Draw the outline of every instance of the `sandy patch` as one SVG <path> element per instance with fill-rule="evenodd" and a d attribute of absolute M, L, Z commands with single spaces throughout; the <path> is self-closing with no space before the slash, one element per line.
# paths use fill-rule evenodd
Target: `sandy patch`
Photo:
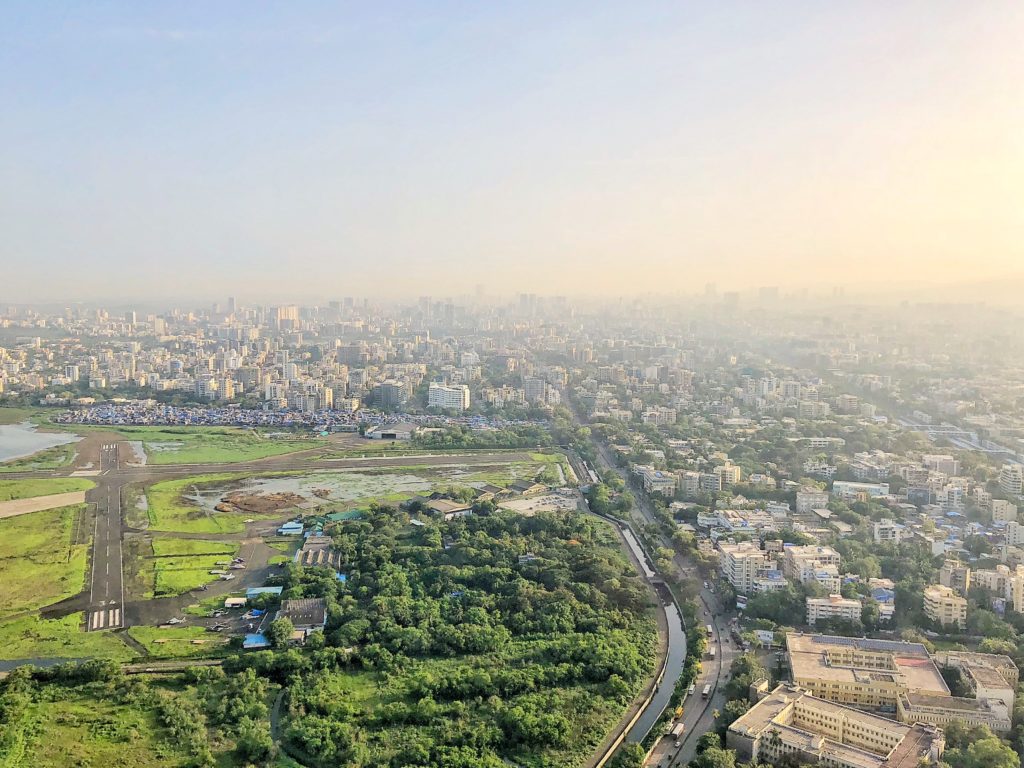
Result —
<path fill-rule="evenodd" d="M 0 502 L 0 519 L 67 506 L 84 503 L 86 492 L 80 491 L 60 494 L 56 494 L 2 502 Z"/>

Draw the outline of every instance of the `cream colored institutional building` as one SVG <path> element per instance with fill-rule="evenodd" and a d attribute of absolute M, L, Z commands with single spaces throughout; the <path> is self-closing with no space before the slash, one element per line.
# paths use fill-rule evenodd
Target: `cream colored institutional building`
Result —
<path fill-rule="evenodd" d="M 774 763 L 784 755 L 793 755 L 801 762 L 815 763 L 832 768 L 916 768 L 924 762 L 934 765 L 942 755 L 944 744 L 943 732 L 934 726 L 916 723 L 907 725 L 818 698 L 796 686 L 780 685 L 734 722 L 727 730 L 726 747 L 736 750 L 740 760 L 756 763 Z"/>
<path fill-rule="evenodd" d="M 1014 696 L 1018 681 L 1018 669 L 1007 656 L 961 652 L 945 652 L 932 657 L 921 643 L 791 633 L 786 638 L 792 680 L 795 685 L 817 697 L 855 708 L 879 712 L 905 723 L 926 723 L 941 726 L 958 719 L 967 725 L 986 725 L 996 732 L 1009 732 Z M 975 697 L 952 697 L 938 668 L 939 664 L 958 668 Z"/>

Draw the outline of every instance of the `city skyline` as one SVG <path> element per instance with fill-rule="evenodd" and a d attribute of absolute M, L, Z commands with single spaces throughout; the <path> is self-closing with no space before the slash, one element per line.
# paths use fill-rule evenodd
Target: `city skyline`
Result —
<path fill-rule="evenodd" d="M 489 295 L 525 291 L 575 295 L 694 294 L 713 281 L 722 291 L 780 287 L 989 285 L 1013 298 L 1024 275 L 1020 184 L 1024 163 L 1024 108 L 1014 94 L 1024 74 L 1024 10 L 1011 2 L 978 5 L 906 3 L 888 8 L 807 4 L 627 7 L 623 4 L 495 7 L 390 5 L 380 8 L 255 9 L 237 4 L 140 9 L 118 4 L 97 8 L 8 6 L 0 12 L 5 54 L 0 82 L 8 96 L 0 137 L 8 145 L 0 197 L 5 301 L 283 295 L 294 300 L 336 294 L 468 295 L 483 281 Z"/>

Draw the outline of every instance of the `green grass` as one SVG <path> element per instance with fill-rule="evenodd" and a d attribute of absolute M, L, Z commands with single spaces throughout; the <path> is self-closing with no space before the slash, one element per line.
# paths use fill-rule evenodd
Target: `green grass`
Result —
<path fill-rule="evenodd" d="M 74 505 L 0 520 L 0 617 L 17 612 L 43 607 L 79 593 L 85 586 L 88 545 L 84 544 L 72 544 L 75 529 L 85 508 L 84 505 Z"/>
<path fill-rule="evenodd" d="M 203 540 L 189 539 L 180 539 L 156 537 L 152 542 L 154 557 L 179 557 L 193 555 L 212 555 L 221 554 L 233 557 L 237 553 L 239 548 L 237 544 Z"/>
<path fill-rule="evenodd" d="M 157 658 L 182 658 L 200 656 L 208 656 L 218 651 L 223 651 L 226 645 L 225 637 L 216 633 L 206 632 L 202 626 L 176 626 L 162 629 L 157 627 L 143 626 L 135 626 L 128 629 L 128 634 L 135 640 L 144 646 L 149 656 Z M 196 639 L 204 641 L 200 644 L 195 644 Z"/>
<path fill-rule="evenodd" d="M 223 608 L 224 602 L 227 597 L 245 597 L 244 591 L 239 591 L 225 595 L 214 596 L 205 598 L 199 602 L 188 606 L 184 609 L 183 613 L 190 616 L 197 616 L 204 617 L 208 616 L 213 612 Z"/>
<path fill-rule="evenodd" d="M 47 620 L 35 615 L 24 616 L 0 623 L 0 659 L 11 660 L 41 658 L 105 658 L 117 660 L 128 660 L 134 657 L 133 653 L 116 635 L 109 632 L 82 632 L 84 617 L 80 612 L 58 619 Z"/>
<path fill-rule="evenodd" d="M 262 432 L 234 428 L 172 427 L 141 427 L 117 427 L 116 432 L 128 440 L 141 441 L 145 450 L 148 464 L 237 463 L 326 446 L 326 441 L 297 433 L 286 438 L 277 437 L 267 438 Z"/>
<path fill-rule="evenodd" d="M 232 533 L 244 531 L 245 516 L 227 513 L 207 514 L 201 509 L 182 499 L 182 493 L 197 485 L 210 485 L 235 481 L 248 476 L 243 474 L 225 474 L 199 475 L 198 476 L 160 482 L 150 485 L 146 492 L 148 503 L 149 526 L 151 530 L 158 531 L 201 533 Z"/>
<path fill-rule="evenodd" d="M 144 583 L 151 584 L 151 590 L 144 587 L 144 594 L 163 596 L 182 594 L 217 580 L 218 576 L 209 574 L 210 570 L 226 568 L 218 564 L 235 556 L 239 550 L 239 544 L 184 539 L 156 538 L 152 541 L 153 559 L 143 566 L 141 576 Z"/>
<path fill-rule="evenodd" d="M 11 754 L 9 761 L 0 761 L 3 768 L 19 768 L 30 765 L 39 768 L 62 768 L 72 766 L 110 766 L 114 768 L 176 768 L 187 763 L 187 754 L 158 720 L 154 695 L 146 696 L 133 703 L 118 703 L 95 686 L 83 686 L 76 688 L 61 688 L 59 698 L 40 697 L 29 705 L 20 728 L 23 745 L 23 755 Z"/>
<path fill-rule="evenodd" d="M 17 407 L 0 407 L 0 425 L 18 424 L 28 420 L 33 416 L 37 414 L 38 410 L 34 409 Z"/>
<path fill-rule="evenodd" d="M 30 456 L 23 457 L 0 464 L 0 472 L 33 471 L 58 469 L 70 466 L 73 461 L 76 450 L 74 442 L 64 445 L 56 446 L 36 453 Z"/>
<path fill-rule="evenodd" d="M 198 588 L 220 577 L 209 574 L 209 570 L 225 568 L 216 564 L 223 557 L 214 555 L 210 556 L 183 558 L 169 558 L 169 562 L 157 559 L 155 567 L 154 596 L 178 595 Z"/>
<path fill-rule="evenodd" d="M 94 483 L 90 480 L 79 478 L 44 478 L 46 479 L 0 480 L 0 502 L 30 498 L 41 496 L 79 491 L 86 491 L 94 487 Z"/>

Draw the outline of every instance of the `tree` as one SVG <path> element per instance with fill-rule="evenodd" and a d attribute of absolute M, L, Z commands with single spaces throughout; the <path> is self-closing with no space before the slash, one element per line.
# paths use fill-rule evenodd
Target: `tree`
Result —
<path fill-rule="evenodd" d="M 945 751 L 944 760 L 951 768 L 1020 768 L 1020 758 L 1013 750 L 994 735 L 974 741 L 964 748 L 956 748 Z"/>
<path fill-rule="evenodd" d="M 713 731 L 708 731 L 699 737 L 696 744 L 696 754 L 699 755 L 711 748 L 721 748 L 722 744 L 719 734 Z"/>
<path fill-rule="evenodd" d="M 690 764 L 695 768 L 736 768 L 736 753 L 732 750 L 726 750 L 719 747 L 711 747 L 695 758 Z M 964 768 L 959 766 L 955 768 Z"/>
<path fill-rule="evenodd" d="M 236 753 L 244 762 L 259 764 L 267 762 L 274 752 L 274 746 L 268 727 L 249 718 L 244 718 L 239 722 L 236 746 Z"/>
<path fill-rule="evenodd" d="M 268 627 L 267 635 L 272 645 L 276 648 L 283 648 L 287 646 L 295 629 L 291 620 L 286 617 L 282 617 L 274 620 Z"/>
<path fill-rule="evenodd" d="M 641 744 L 637 743 L 625 744 L 617 750 L 613 759 L 610 764 L 612 768 L 642 768 L 645 756 L 645 751 Z"/>

